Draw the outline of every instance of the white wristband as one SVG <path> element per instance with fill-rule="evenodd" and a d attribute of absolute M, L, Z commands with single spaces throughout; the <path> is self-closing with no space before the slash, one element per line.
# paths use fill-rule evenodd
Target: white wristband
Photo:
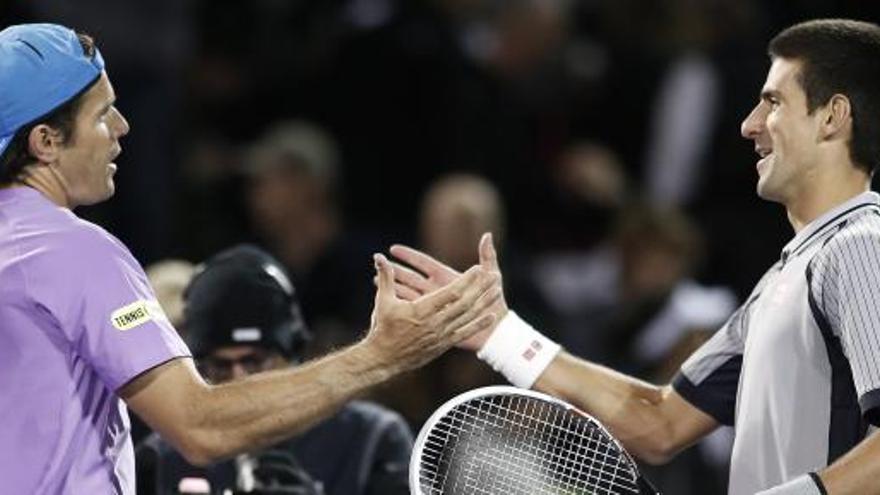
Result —
<path fill-rule="evenodd" d="M 824 495 L 824 490 L 819 487 L 810 474 L 800 476 L 785 483 L 757 493 L 756 495 Z"/>
<path fill-rule="evenodd" d="M 549 339 L 533 328 L 512 311 L 508 311 L 484 345 L 477 353 L 477 357 L 485 362 L 508 379 L 514 385 L 521 388 L 530 388 L 560 350 L 560 345 Z"/>

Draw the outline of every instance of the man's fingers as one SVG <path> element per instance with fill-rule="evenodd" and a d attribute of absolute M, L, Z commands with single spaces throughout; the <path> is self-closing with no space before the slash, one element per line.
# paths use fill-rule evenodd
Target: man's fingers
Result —
<path fill-rule="evenodd" d="M 491 308 L 497 301 L 503 297 L 502 289 L 496 285 L 481 293 L 477 300 L 460 308 L 449 308 L 451 313 L 456 310 L 458 311 L 454 318 L 447 326 L 454 333 L 458 333 L 472 321 L 479 318 Z"/>
<path fill-rule="evenodd" d="M 376 278 L 377 294 L 377 300 L 387 299 L 395 297 L 394 284 L 394 269 L 389 261 L 382 254 L 374 254 L 374 261 L 377 272 Z"/>
<path fill-rule="evenodd" d="M 479 244 L 479 254 L 481 266 L 486 270 L 491 272 L 500 271 L 497 259 L 497 253 L 494 247 L 493 237 L 491 233 L 484 233 Z"/>
<path fill-rule="evenodd" d="M 431 292 L 439 287 L 431 283 L 426 276 L 414 270 L 396 263 L 392 263 L 394 267 L 395 278 L 398 283 L 406 286 L 421 294 Z"/>
<path fill-rule="evenodd" d="M 406 246 L 400 245 L 392 245 L 389 252 L 395 257 L 431 277 L 441 280 L 448 280 L 460 274 L 459 273 L 436 259 L 422 252 Z"/>
<path fill-rule="evenodd" d="M 407 286 L 402 284 L 396 283 L 395 286 L 396 295 L 401 299 L 408 301 L 414 301 L 423 295 L 419 292 Z"/>
<path fill-rule="evenodd" d="M 455 320 L 470 309 L 474 308 L 477 302 L 484 294 L 495 289 L 500 290 L 499 279 L 497 275 L 480 270 L 480 278 L 462 287 L 456 298 L 449 300 L 441 306 L 430 309 L 428 314 L 432 313 L 437 316 L 437 321 L 444 324 Z M 449 287 L 465 282 L 463 277 L 462 277 Z M 425 313 L 418 313 L 425 308 L 417 308 L 417 316 Z"/>
<path fill-rule="evenodd" d="M 417 316 L 422 316 L 439 311 L 448 305 L 463 298 L 466 293 L 468 288 L 481 278 L 488 278 L 488 275 L 478 266 L 473 266 L 450 284 L 443 288 L 425 295 L 414 303 L 414 308 Z M 485 285 L 486 281 L 485 279 L 480 285 Z"/>
<path fill-rule="evenodd" d="M 481 332 L 491 329 L 496 324 L 497 316 L 493 313 L 486 313 L 471 321 L 465 325 L 453 331 L 453 345 L 456 345 Z"/>

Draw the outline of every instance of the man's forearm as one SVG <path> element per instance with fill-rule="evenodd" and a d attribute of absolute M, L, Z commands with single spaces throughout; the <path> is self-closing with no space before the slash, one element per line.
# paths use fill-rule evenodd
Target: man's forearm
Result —
<path fill-rule="evenodd" d="M 658 387 L 599 365 L 579 359 L 565 352 L 561 352 L 535 383 L 535 389 L 563 398 L 597 418 L 636 456 L 650 463 L 665 463 L 670 457 L 716 427 L 717 423 L 711 418 L 687 403 L 669 387 Z"/>
<path fill-rule="evenodd" d="M 203 427 L 209 432 L 218 432 L 217 456 L 224 457 L 246 450 L 254 450 L 273 444 L 293 434 L 304 430 L 329 416 L 345 403 L 374 385 L 384 381 L 394 374 L 387 365 L 381 366 L 365 345 L 356 345 L 303 366 L 255 375 L 244 379 L 208 388 L 204 396 L 205 402 L 202 411 Z"/>
<path fill-rule="evenodd" d="M 880 441 L 880 435 L 873 433 L 852 450 L 828 467 L 818 473 L 829 495 L 863 495 L 880 494 Z"/>
<path fill-rule="evenodd" d="M 191 360 L 175 360 L 152 371 L 135 381 L 123 394 L 131 407 L 194 464 L 206 464 L 246 451 L 258 450 L 305 430 L 330 415 L 345 403 L 374 385 L 388 379 L 397 370 L 375 357 L 368 345 L 359 344 L 298 367 L 264 373 L 219 385 L 206 385 L 198 375 Z M 145 412 L 138 402 L 161 400 L 167 405 L 160 409 L 151 408 Z M 156 394 L 164 394 L 158 400 Z"/>
<path fill-rule="evenodd" d="M 421 366 L 463 340 L 494 326 L 496 318 L 491 310 L 501 297 L 500 277 L 475 266 L 442 289 L 412 301 L 403 301 L 394 294 L 394 273 L 390 263 L 380 255 L 376 255 L 377 290 L 371 328 L 362 341 L 347 349 L 294 369 L 258 374 L 239 382 L 215 386 L 207 385 L 199 375 L 190 359 L 175 359 L 146 372 L 120 388 L 119 394 L 133 410 L 192 462 L 203 464 L 244 451 L 258 449 L 298 433 L 331 414 L 345 402 L 372 386 L 401 372 Z"/>

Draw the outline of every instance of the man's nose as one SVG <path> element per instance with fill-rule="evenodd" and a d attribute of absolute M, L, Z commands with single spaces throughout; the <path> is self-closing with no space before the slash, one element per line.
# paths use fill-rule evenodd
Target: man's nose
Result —
<path fill-rule="evenodd" d="M 762 131 L 764 126 L 765 116 L 761 108 L 761 105 L 757 105 L 746 117 L 741 124 L 741 135 L 745 138 L 754 140 Z"/>
<path fill-rule="evenodd" d="M 130 130 L 130 126 L 126 118 L 117 109 L 113 109 L 116 117 L 116 129 L 117 139 L 124 136 L 128 134 Z"/>

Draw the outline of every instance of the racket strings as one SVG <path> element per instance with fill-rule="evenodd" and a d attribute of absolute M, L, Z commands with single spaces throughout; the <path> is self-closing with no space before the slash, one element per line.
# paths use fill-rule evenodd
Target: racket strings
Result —
<path fill-rule="evenodd" d="M 566 478 L 572 478 L 568 480 L 570 485 L 576 484 L 571 482 L 574 477 L 578 476 L 582 477 L 585 475 L 580 468 L 587 466 L 594 471 L 602 472 L 603 470 L 600 466 L 592 465 L 588 463 L 584 463 L 579 459 L 575 458 L 567 461 L 565 468 L 570 473 L 560 472 L 558 464 L 555 469 L 555 482 L 551 484 L 558 488 L 562 481 L 566 481 Z M 594 492 L 598 493 L 617 493 L 621 490 L 613 491 L 609 490 L 609 487 L 614 488 L 622 488 L 626 493 L 627 487 L 621 486 L 613 480 L 610 480 L 610 484 L 606 481 L 605 486 L 602 485 L 603 478 L 595 473 L 587 473 L 586 476 L 595 478 L 591 482 L 597 485 L 593 487 Z M 552 455 L 549 459 L 545 455 L 543 459 L 539 457 L 528 459 L 534 465 L 542 465 L 547 472 L 552 472 L 554 469 L 553 463 L 559 464 L 558 458 L 554 460 Z M 519 480 L 518 485 L 527 485 L 528 489 L 527 493 L 533 493 L 537 490 L 541 489 L 537 487 L 542 483 L 547 484 L 546 472 L 543 480 L 538 480 L 533 476 L 524 480 Z M 476 490 L 487 480 L 481 480 L 477 487 L 471 486 L 471 483 L 467 483 L 467 493 L 478 493 L 482 490 Z M 483 462 L 495 471 L 498 471 L 499 467 L 510 468 L 510 466 L 501 466 L 499 462 L 492 462 L 491 457 L 489 462 Z M 523 459 L 521 456 L 520 463 L 512 467 L 521 469 L 514 473 L 522 479 L 521 466 Z M 597 450 L 598 453 L 608 457 L 608 453 L 613 451 L 609 448 L 602 450 Z M 508 456 L 500 455 L 497 460 L 505 461 Z M 527 418 L 534 419 L 530 416 L 535 414 L 534 411 L 528 411 Z M 466 452 L 462 454 L 466 457 L 476 455 Z M 535 442 L 536 438 L 528 438 L 528 442 Z M 490 493 L 498 493 L 500 490 L 493 489 Z M 552 490 L 548 493 L 561 493 L 557 490 Z M 453 487 L 452 493 L 456 493 L 455 487 Z M 459 479 L 456 486 L 461 484 Z M 542 446 L 546 450 L 549 446 Z M 474 472 L 471 469 L 467 474 Z M 470 478 L 473 476 L 465 476 L 465 478 Z M 615 472 L 619 467 L 615 466 Z M 499 453 L 495 452 L 496 456 Z M 606 474 L 605 478 L 607 478 L 607 471 Z"/>
<path fill-rule="evenodd" d="M 554 423 L 540 422 L 534 421 L 535 416 L 541 413 L 537 411 L 529 411 L 521 418 L 516 418 L 527 422 L 517 422 L 518 425 L 526 428 L 518 430 L 522 434 L 514 441 L 525 448 L 523 450 L 546 469 L 554 473 L 557 481 L 563 481 L 576 482 L 577 478 L 572 474 L 577 467 L 586 465 L 592 467 L 596 463 L 583 463 L 583 456 L 574 451 L 573 459 L 567 459 L 556 453 L 561 449 L 571 449 L 572 445 L 559 442 L 559 437 L 553 438 L 551 432 L 551 439 L 547 439 L 547 427 L 558 428 Z M 517 461 L 510 453 L 502 451 L 500 458 L 508 463 Z M 535 437 L 529 434 L 539 430 L 539 435 Z M 522 468 L 514 463 L 510 468 Z M 495 422 L 491 426 L 503 426 Z M 601 451 L 595 450 L 596 454 Z M 554 411 L 558 415 L 558 410 Z"/>
<path fill-rule="evenodd" d="M 638 493 L 635 472 L 627 458 L 603 429 L 593 421 L 556 404 L 528 397 L 502 395 L 481 398 L 457 405 L 437 422 L 425 441 L 420 470 L 421 485 L 424 492 L 430 494 L 579 494 L 590 493 L 610 495 Z"/>

